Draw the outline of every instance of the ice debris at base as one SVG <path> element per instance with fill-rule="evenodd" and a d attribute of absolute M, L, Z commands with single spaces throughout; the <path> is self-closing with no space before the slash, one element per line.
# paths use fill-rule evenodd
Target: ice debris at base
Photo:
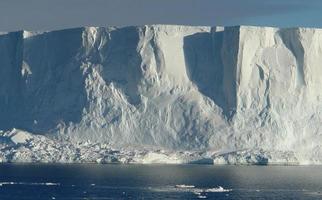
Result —
<path fill-rule="evenodd" d="M 67 138 L 62 139 L 52 138 L 42 135 L 37 135 L 16 129 L 9 131 L 0 133 L 0 162 L 41 162 L 45 163 L 49 162 L 58 163 L 127 163 L 150 164 L 247 164 L 258 165 L 281 164 L 306 164 L 306 162 L 299 160 L 293 152 L 289 152 L 277 151 L 273 152 L 261 150 L 239 150 L 227 152 L 209 151 L 177 151 L 161 149 L 154 149 L 150 147 L 140 148 L 119 148 L 121 149 L 114 148 L 110 145 L 102 143 L 80 142 L 76 142 L 72 141 Z M 178 188 L 191 187 L 184 185 L 178 185 Z M 319 164 L 317 163 L 309 163 L 312 164 Z"/>
<path fill-rule="evenodd" d="M 306 28 L 279 28 L 246 26 L 224 27 L 149 25 L 126 27 L 83 27 L 64 30 L 43 32 L 23 31 L 0 34 L 0 129 L 5 130 L 0 142 L 1 148 L 0 157 L 3 162 L 9 161 L 30 162 L 36 161 L 51 162 L 82 162 L 167 163 L 242 164 L 315 164 L 322 163 L 322 29 Z M 18 128 L 23 131 L 14 132 L 12 128 Z M 25 131 L 35 134 L 30 136 Z"/>
<path fill-rule="evenodd" d="M 2 136 L 9 138 L 7 139 L 9 139 L 15 144 L 25 143 L 29 140 L 32 139 L 33 136 L 27 132 L 21 130 L 13 129 L 13 130 L 9 132 L 5 132 L 7 133 Z"/>

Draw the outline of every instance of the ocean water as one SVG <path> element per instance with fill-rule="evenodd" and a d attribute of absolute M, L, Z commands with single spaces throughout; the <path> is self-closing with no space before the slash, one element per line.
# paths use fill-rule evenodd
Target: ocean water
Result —
<path fill-rule="evenodd" d="M 50 199 L 62 199 L 66 200 L 87 199 L 99 200 L 108 199 L 248 199 L 322 199 L 322 166 L 223 166 L 201 165 L 109 165 L 87 164 L 0 164 L 0 199 L 20 200 L 29 199 L 35 200 Z"/>

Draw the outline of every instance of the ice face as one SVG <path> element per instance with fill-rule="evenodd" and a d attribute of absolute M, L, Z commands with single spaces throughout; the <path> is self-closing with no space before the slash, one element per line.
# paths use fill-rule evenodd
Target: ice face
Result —
<path fill-rule="evenodd" d="M 272 152 L 293 152 L 298 161 L 311 160 L 317 161 L 322 154 L 321 149 L 322 89 L 322 67 L 322 29 L 298 28 L 285 29 L 265 27 L 238 26 L 234 27 L 201 27 L 152 25 L 136 27 L 88 27 L 46 32 L 36 32 L 28 31 L 0 34 L 0 129 L 5 130 L 17 128 L 34 133 L 68 137 L 74 142 L 89 141 L 96 143 L 106 143 L 115 147 L 133 147 L 150 146 L 176 150 L 238 151 L 263 149 Z M 223 154 L 216 162 L 229 162 L 230 157 Z M 152 162 L 156 157 L 147 155 L 146 162 Z M 167 159 L 165 155 L 160 155 L 157 160 Z"/>

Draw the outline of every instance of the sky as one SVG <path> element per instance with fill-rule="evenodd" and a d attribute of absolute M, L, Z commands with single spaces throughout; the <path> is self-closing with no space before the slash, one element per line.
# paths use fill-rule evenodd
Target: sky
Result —
<path fill-rule="evenodd" d="M 291 27 L 297 26 L 312 27 L 322 27 L 322 0 L 0 0 L 0 31 L 11 31 L 24 29 L 31 30 L 50 30 L 68 28 L 83 26 L 122 26 L 152 24 L 168 24 L 220 26 L 243 25 L 255 25 L 268 26 Z"/>

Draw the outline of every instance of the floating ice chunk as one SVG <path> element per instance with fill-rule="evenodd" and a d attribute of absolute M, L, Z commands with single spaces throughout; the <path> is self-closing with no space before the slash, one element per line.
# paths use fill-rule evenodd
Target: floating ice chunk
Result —
<path fill-rule="evenodd" d="M 42 183 L 30 182 L 32 183 L 26 182 L 0 182 L 0 186 L 9 185 L 38 185 L 53 186 L 57 186 L 61 184 L 59 183 L 54 183 L 48 182 Z"/>
<path fill-rule="evenodd" d="M 0 182 L 0 186 L 9 185 L 11 185 L 15 182 Z"/>
<path fill-rule="evenodd" d="M 219 192 L 229 192 L 232 190 L 230 189 L 224 189 L 223 187 L 219 186 L 220 187 L 206 189 L 205 192 L 214 192 L 212 193 Z"/>
<path fill-rule="evenodd" d="M 177 188 L 195 188 L 195 186 L 194 185 L 190 185 L 181 184 L 179 185 L 174 186 Z"/>
<path fill-rule="evenodd" d="M 197 197 L 197 198 L 202 199 L 206 199 L 207 197 L 208 196 L 200 195 L 198 196 Z"/>
<path fill-rule="evenodd" d="M 56 183 L 46 182 L 48 183 L 45 183 L 43 184 L 49 186 L 60 185 L 60 183 Z M 40 182 L 40 184 L 41 184 L 41 183 Z"/>

